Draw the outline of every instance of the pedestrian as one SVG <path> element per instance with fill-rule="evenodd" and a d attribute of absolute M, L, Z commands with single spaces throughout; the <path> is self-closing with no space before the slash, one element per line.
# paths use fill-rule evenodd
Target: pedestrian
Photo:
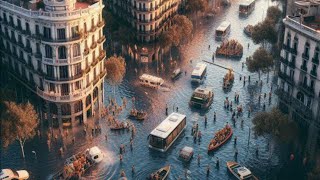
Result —
<path fill-rule="evenodd" d="M 207 167 L 207 171 L 206 169 L 207 173 L 207 176 L 209 176 L 210 171 L 210 167 L 208 163 Z"/>
<path fill-rule="evenodd" d="M 237 136 L 235 136 L 234 141 L 234 145 L 238 144 L 237 143 Z"/>
<path fill-rule="evenodd" d="M 75 143 L 75 137 L 73 137 L 72 142 L 74 145 Z"/>
<path fill-rule="evenodd" d="M 244 67 L 244 62 L 242 62 L 242 70 Z"/>
<path fill-rule="evenodd" d="M 263 106 L 263 111 L 267 110 L 266 109 L 266 106 L 264 101 Z"/>
<path fill-rule="evenodd" d="M 187 75 L 187 71 L 185 71 L 185 77 Z"/>
<path fill-rule="evenodd" d="M 265 92 L 264 95 L 264 100 L 266 98 L 267 94 Z"/>
<path fill-rule="evenodd" d="M 235 157 L 237 160 L 238 152 L 237 147 L 235 150 Z"/>
<path fill-rule="evenodd" d="M 130 149 L 132 152 L 133 148 L 133 142 L 134 141 L 130 140 Z"/>
<path fill-rule="evenodd" d="M 120 163 L 122 163 L 123 159 L 122 153 L 121 155 L 120 153 L 119 160 L 120 158 Z"/>
<path fill-rule="evenodd" d="M 132 174 L 135 174 L 135 167 L 136 166 L 132 165 Z"/>
<path fill-rule="evenodd" d="M 214 121 L 216 121 L 216 112 L 214 110 Z"/>
<path fill-rule="evenodd" d="M 257 157 L 259 153 L 259 150 L 257 146 L 255 151 L 256 155 Z"/>
<path fill-rule="evenodd" d="M 201 142 L 202 134 L 200 130 L 198 133 L 198 141 Z"/>
<path fill-rule="evenodd" d="M 122 154 L 124 153 L 123 150 L 123 144 L 121 144 L 119 150 L 121 155 Z"/>
<path fill-rule="evenodd" d="M 218 168 L 220 163 L 219 160 L 218 156 L 216 159 L 217 159 L 216 162 L 216 167 Z"/>
<path fill-rule="evenodd" d="M 209 44 L 208 49 L 210 49 L 210 45 Z"/>
<path fill-rule="evenodd" d="M 258 98 L 258 102 L 260 103 L 261 99 L 261 93 Z"/>
<path fill-rule="evenodd" d="M 168 107 L 166 107 L 166 109 L 165 114 L 168 115 Z"/>
<path fill-rule="evenodd" d="M 250 43 L 248 43 L 248 50 L 250 46 Z"/>
<path fill-rule="evenodd" d="M 177 107 L 176 107 L 176 111 L 177 113 L 179 108 Z"/>
<path fill-rule="evenodd" d="M 107 134 L 105 134 L 105 135 L 105 139 L 107 142 L 108 138 Z"/>
<path fill-rule="evenodd" d="M 194 143 L 196 143 L 197 137 L 197 133 L 194 133 L 193 135 Z"/>
<path fill-rule="evenodd" d="M 63 154 L 63 147 L 60 147 L 59 152 L 62 157 Z"/>
<path fill-rule="evenodd" d="M 207 125 L 207 116 L 205 116 L 205 128 Z"/>
<path fill-rule="evenodd" d="M 198 166 L 200 166 L 200 161 L 201 157 L 199 153 L 197 157 Z"/>
<path fill-rule="evenodd" d="M 250 82 L 250 76 L 249 74 L 248 78 L 249 84 Z"/>
<path fill-rule="evenodd" d="M 242 75 L 240 75 L 240 82 L 242 79 Z"/>

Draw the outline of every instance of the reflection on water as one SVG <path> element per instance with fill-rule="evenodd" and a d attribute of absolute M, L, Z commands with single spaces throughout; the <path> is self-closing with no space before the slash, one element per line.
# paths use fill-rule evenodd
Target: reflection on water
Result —
<path fill-rule="evenodd" d="M 225 166 L 226 161 L 235 160 L 234 153 L 237 148 L 239 153 L 237 158 L 238 162 L 250 168 L 256 175 L 262 179 L 270 178 L 282 166 L 281 151 L 280 147 L 275 145 L 270 139 L 256 138 L 251 134 L 249 138 L 249 132 L 252 124 L 247 112 L 249 106 L 256 112 L 261 110 L 264 102 L 268 109 L 277 104 L 274 96 L 270 104 L 267 99 L 262 98 L 259 104 L 258 99 L 259 94 L 270 92 L 271 83 L 266 83 L 266 76 L 261 77 L 264 83 L 262 88 L 254 82 L 258 80 L 257 75 L 251 74 L 251 83 L 240 81 L 240 75 L 244 77 L 249 75 L 246 68 L 242 69 L 242 64 L 247 56 L 252 54 L 257 47 L 243 32 L 243 28 L 248 24 L 254 24 L 261 21 L 266 12 L 268 1 L 258 0 L 254 12 L 247 18 L 238 18 L 238 1 L 232 1 L 232 6 L 222 10 L 214 19 L 204 20 L 195 27 L 197 31 L 190 43 L 181 47 L 181 60 L 171 64 L 167 60 L 162 63 L 154 63 L 138 66 L 128 62 L 128 72 L 123 82 L 116 90 L 117 103 L 121 104 L 121 96 L 129 99 L 127 107 L 119 117 L 120 121 L 126 119 L 133 104 L 130 100 L 134 96 L 136 100 L 135 105 L 136 109 L 142 109 L 148 113 L 147 120 L 140 122 L 132 120 L 137 130 L 132 152 L 129 147 L 131 133 L 126 131 L 120 132 L 111 131 L 107 128 L 105 119 L 101 119 L 102 134 L 95 136 L 92 140 L 83 137 L 82 127 L 73 129 L 64 141 L 52 142 L 49 150 L 45 136 L 40 139 L 36 137 L 33 141 L 26 144 L 26 160 L 21 160 L 19 155 L 20 151 L 18 144 L 13 145 L 7 150 L 1 152 L 1 164 L 2 168 L 6 167 L 20 169 L 27 169 L 31 174 L 32 179 L 48 179 L 53 173 L 61 168 L 66 158 L 93 145 L 99 146 L 105 153 L 105 160 L 86 175 L 86 179 L 118 179 L 120 170 L 124 169 L 129 179 L 144 179 L 151 173 L 167 164 L 171 164 L 172 168 L 169 179 L 185 178 L 185 170 L 190 170 L 192 179 L 227 179 L 231 177 L 227 172 Z M 205 60 L 211 61 L 212 53 L 221 42 L 214 41 L 214 30 L 224 20 L 231 21 L 231 32 L 228 38 L 234 38 L 241 42 L 244 47 L 244 54 L 241 60 L 233 60 L 221 58 L 216 58 L 214 62 L 225 67 L 232 67 L 235 71 L 235 82 L 230 92 L 223 92 L 222 87 L 222 79 L 227 70 L 217 66 L 208 64 L 208 75 L 203 86 L 212 87 L 215 95 L 210 109 L 206 111 L 192 109 L 188 106 L 188 102 L 194 89 L 190 82 L 190 74 L 196 63 Z M 166 153 L 159 153 L 148 149 L 147 135 L 165 118 L 165 108 L 167 104 L 170 113 L 178 107 L 180 113 L 187 114 L 187 127 L 185 131 Z M 215 131 L 222 128 L 227 122 L 231 122 L 231 112 L 224 109 L 223 102 L 227 96 L 232 100 L 236 92 L 240 94 L 240 103 L 244 108 L 244 115 L 237 119 L 234 127 L 234 136 L 238 137 L 237 145 L 235 146 L 232 139 L 213 154 L 207 155 L 207 146 Z M 140 74 L 148 73 L 162 77 L 170 87 L 170 91 L 156 90 L 140 87 L 137 80 Z M 178 160 L 178 151 L 185 146 L 194 147 L 195 155 L 190 163 L 184 163 Z M 191 126 L 197 122 L 203 135 L 201 143 L 194 143 L 191 134 Z M 170 76 L 172 71 L 179 66 L 185 72 L 177 81 L 171 81 Z M 113 94 L 112 87 L 105 83 L 105 104 Z M 119 162 L 119 147 L 122 143 L 126 145 L 126 152 L 122 163 Z M 58 150 L 63 145 L 67 149 L 62 158 L 58 154 Z M 211 167 L 209 177 L 205 176 L 208 163 Z M 215 167 L 216 157 L 220 158 L 220 168 Z M 204 115 L 208 116 L 208 125 L 204 127 Z M 199 153 L 201 157 L 200 167 L 196 161 Z M 217 112 L 217 121 L 213 121 L 213 112 Z M 32 155 L 31 150 L 37 151 L 37 159 Z M 131 173 L 131 166 L 135 165 L 135 174 Z M 255 153 L 256 148 L 260 149 L 258 158 Z M 71 140 L 74 134 L 76 142 L 74 145 Z M 267 146 L 267 141 L 271 141 L 271 148 Z M 108 134 L 108 141 L 105 140 L 104 134 Z M 250 48 L 246 47 L 250 42 Z M 136 72 L 132 69 L 138 68 Z"/>

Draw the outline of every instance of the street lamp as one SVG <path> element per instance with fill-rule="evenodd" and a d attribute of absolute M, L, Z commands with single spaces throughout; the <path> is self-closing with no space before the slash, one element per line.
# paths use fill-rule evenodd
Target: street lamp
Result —
<path fill-rule="evenodd" d="M 37 159 L 37 153 L 34 151 L 32 151 L 33 155 L 34 153 L 35 159 Z"/>

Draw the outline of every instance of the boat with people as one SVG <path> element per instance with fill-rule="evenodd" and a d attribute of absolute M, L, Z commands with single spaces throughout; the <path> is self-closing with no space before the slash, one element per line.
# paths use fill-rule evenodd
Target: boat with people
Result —
<path fill-rule="evenodd" d="M 165 180 L 168 176 L 170 172 L 171 168 L 171 167 L 172 166 L 168 165 L 164 167 L 151 174 L 149 179 L 152 180 Z"/>
<path fill-rule="evenodd" d="M 191 83 L 196 83 L 200 84 L 203 83 L 204 80 L 206 76 L 207 70 L 207 65 L 202 63 L 197 63 L 196 66 L 192 72 L 191 77 Z"/>
<path fill-rule="evenodd" d="M 118 120 L 117 120 L 111 125 L 110 126 L 110 130 L 121 130 L 130 128 L 130 124 L 131 126 L 130 122 L 121 122 Z"/>
<path fill-rule="evenodd" d="M 142 85 L 148 87 L 155 88 L 153 89 L 159 88 L 162 84 L 163 86 L 164 81 L 163 79 L 152 75 L 146 74 L 144 74 L 139 77 L 140 83 Z"/>
<path fill-rule="evenodd" d="M 29 175 L 28 171 L 24 170 L 20 170 L 16 171 L 11 169 L 2 169 L 0 173 L 0 179 L 3 180 L 25 180 L 29 179 Z"/>
<path fill-rule="evenodd" d="M 258 178 L 252 174 L 252 172 L 247 168 L 243 166 L 242 166 L 236 162 L 228 161 L 226 164 L 229 171 L 230 172 L 239 180 L 258 180 Z"/>
<path fill-rule="evenodd" d="M 134 108 L 132 109 L 131 109 L 130 113 L 130 117 L 134 118 L 138 120 L 144 120 L 146 118 L 147 114 L 147 113 L 142 110 L 140 111 Z"/>
<path fill-rule="evenodd" d="M 175 69 L 171 75 L 171 79 L 174 80 L 178 78 L 182 73 L 182 72 L 180 68 L 176 69 Z"/>
<path fill-rule="evenodd" d="M 215 39 L 219 41 L 223 41 L 226 37 L 228 35 L 229 35 L 231 28 L 231 23 L 228 21 L 223 21 L 218 27 L 215 32 Z"/>
<path fill-rule="evenodd" d="M 223 89 L 227 90 L 228 89 L 233 85 L 234 79 L 234 74 L 232 69 L 230 68 L 229 68 L 227 73 L 226 74 L 223 79 Z"/>
<path fill-rule="evenodd" d="M 212 90 L 213 89 L 207 88 L 197 87 L 199 88 L 196 88 L 191 97 L 190 102 L 189 100 L 189 105 L 194 107 L 206 109 L 212 104 L 213 100 L 214 94 Z"/>
<path fill-rule="evenodd" d="M 255 0 L 246 0 L 242 2 L 239 5 L 239 15 L 242 16 L 247 16 L 252 13 L 255 8 Z"/>
<path fill-rule="evenodd" d="M 237 40 L 231 39 L 232 40 L 227 40 L 223 41 L 221 45 L 216 49 L 216 56 L 222 56 L 230 58 L 241 58 L 243 55 L 243 47 Z"/>
<path fill-rule="evenodd" d="M 216 132 L 214 136 L 211 140 L 208 146 L 208 152 L 214 151 L 215 150 L 222 146 L 224 144 L 232 137 L 233 131 L 229 124 L 228 124 L 222 129 L 221 129 L 217 132 Z"/>
<path fill-rule="evenodd" d="M 53 175 L 52 179 L 55 180 L 63 180 L 80 179 L 90 168 L 99 163 L 102 161 L 104 156 L 102 152 L 97 146 L 94 146 L 84 151 L 77 154 L 73 155 L 67 159 L 66 160 L 65 162 L 62 170 Z"/>

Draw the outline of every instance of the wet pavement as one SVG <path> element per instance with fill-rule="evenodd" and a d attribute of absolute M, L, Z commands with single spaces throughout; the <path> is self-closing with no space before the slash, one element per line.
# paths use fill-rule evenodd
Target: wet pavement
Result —
<path fill-rule="evenodd" d="M 256 9 L 246 18 L 239 18 L 238 13 L 238 1 L 232 1 L 232 6 L 220 11 L 222 12 L 212 19 L 204 20 L 196 27 L 197 31 L 190 43 L 181 47 L 181 58 L 174 63 L 167 62 L 141 65 L 137 66 L 129 62 L 126 76 L 122 84 L 116 88 L 116 97 L 118 104 L 121 104 L 121 97 L 125 97 L 128 101 L 127 108 L 119 115 L 119 120 L 126 120 L 130 110 L 133 106 L 131 98 L 135 97 L 136 101 L 134 105 L 137 109 L 142 109 L 148 113 L 147 119 L 142 122 L 132 120 L 137 130 L 132 152 L 129 148 L 131 133 L 126 131 L 115 132 L 108 129 L 105 119 L 101 119 L 102 133 L 97 135 L 92 139 L 83 136 L 82 128 L 71 129 L 68 136 L 62 143 L 61 138 L 56 142 L 52 140 L 50 152 L 45 137 L 41 139 L 37 137 L 31 142 L 26 144 L 26 160 L 20 160 L 20 150 L 18 144 L 13 145 L 7 150 L 1 152 L 1 166 L 19 169 L 27 169 L 31 174 L 32 179 L 49 179 L 53 173 L 61 169 L 65 158 L 94 145 L 99 146 L 105 154 L 106 159 L 86 175 L 85 179 L 118 179 L 123 168 L 129 179 L 144 179 L 151 173 L 169 163 L 172 167 L 169 179 L 185 178 L 185 170 L 191 170 L 191 179 L 231 179 L 231 175 L 227 171 L 225 162 L 236 160 L 250 169 L 261 179 L 272 179 L 282 166 L 285 158 L 282 147 L 268 137 L 254 137 L 253 132 L 250 130 L 252 126 L 251 118 L 248 117 L 248 107 L 252 107 L 253 113 L 263 110 L 263 103 L 269 109 L 276 105 L 277 100 L 274 94 L 270 102 L 262 97 L 259 104 L 258 95 L 265 93 L 269 93 L 271 88 L 271 81 L 273 73 L 270 73 L 270 80 L 267 84 L 267 75 L 262 76 L 263 86 L 256 84 L 259 75 L 247 73 L 246 67 L 242 68 L 242 62 L 258 48 L 243 32 L 243 28 L 249 24 L 255 24 L 263 19 L 266 13 L 267 7 L 271 2 L 259 0 L 255 4 Z M 191 86 L 190 79 L 191 72 L 196 63 L 204 60 L 211 61 L 212 53 L 220 43 L 214 40 L 214 31 L 224 19 L 231 22 L 231 32 L 228 39 L 235 38 L 244 46 L 244 53 L 241 60 L 235 60 L 220 58 L 215 58 L 215 63 L 225 67 L 232 67 L 235 71 L 235 82 L 230 92 L 222 91 L 222 79 L 227 71 L 223 68 L 208 63 L 208 74 L 203 86 L 212 87 L 214 91 L 214 101 L 209 110 L 205 111 L 192 109 L 188 106 L 188 102 L 195 87 Z M 187 116 L 187 128 L 166 153 L 156 152 L 148 148 L 148 135 L 160 122 L 166 118 L 165 111 L 166 104 L 169 108 L 169 114 L 178 107 L 180 112 Z M 237 136 L 237 145 L 233 144 L 233 139 L 212 154 L 207 155 L 207 146 L 216 131 L 224 127 L 227 122 L 233 124 L 231 120 L 231 112 L 224 109 L 223 102 L 226 97 L 233 100 L 235 92 L 240 94 L 240 103 L 244 108 L 244 115 L 236 119 L 233 137 Z M 154 90 L 138 86 L 138 76 L 144 73 L 148 73 L 162 77 L 170 87 L 171 91 Z M 195 154 L 190 163 L 183 163 L 178 158 L 179 150 L 185 146 L 190 146 L 194 148 Z M 191 134 L 191 128 L 194 123 L 198 123 L 203 136 L 201 142 L 194 143 Z M 177 66 L 187 73 L 174 82 L 170 81 L 170 74 Z M 108 98 L 113 96 L 113 89 L 106 82 L 105 87 L 105 103 L 107 106 Z M 121 144 L 126 144 L 126 152 L 122 163 L 119 162 L 119 148 Z M 61 146 L 65 146 L 66 150 L 63 157 L 58 156 L 58 150 Z M 242 77 L 251 75 L 251 82 L 244 85 Z M 220 159 L 220 168 L 216 168 L 216 157 Z M 213 121 L 213 112 L 217 112 L 217 121 Z M 204 119 L 205 114 L 208 118 L 208 123 L 205 128 Z M 208 177 L 206 170 L 208 163 L 211 167 Z M 75 134 L 76 144 L 72 143 L 72 134 Z M 239 153 L 237 159 L 233 156 L 237 148 Z M 199 153 L 201 158 L 199 166 L 196 159 Z M 131 166 L 135 165 L 135 174 L 131 173 Z M 31 153 L 32 149 L 37 152 L 37 158 Z M 105 140 L 105 134 L 108 134 L 108 141 Z M 257 147 L 259 150 L 258 157 L 256 153 Z M 133 69 L 137 68 L 137 74 Z"/>

